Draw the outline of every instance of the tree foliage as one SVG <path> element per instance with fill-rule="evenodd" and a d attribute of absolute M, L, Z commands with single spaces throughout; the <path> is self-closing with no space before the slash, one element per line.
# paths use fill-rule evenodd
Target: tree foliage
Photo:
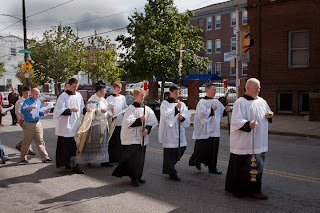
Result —
<path fill-rule="evenodd" d="M 96 34 L 88 39 L 88 45 L 86 49 L 83 53 L 81 67 L 85 74 L 88 74 L 93 82 L 97 82 L 99 80 L 103 80 L 107 82 L 110 82 L 119 80 L 119 76 L 122 69 L 119 68 L 116 63 L 117 61 L 117 53 L 115 49 L 115 44 L 111 44 L 110 39 L 105 39 L 102 37 L 97 35 L 96 31 L 95 33 Z"/>
<path fill-rule="evenodd" d="M 4 77 L 3 76 L 3 73 L 6 71 L 4 67 L 4 63 L 0 62 L 0 78 Z"/>
<path fill-rule="evenodd" d="M 33 69 L 32 68 L 29 72 L 29 84 L 31 88 L 37 87 L 42 84 L 40 83 L 42 82 L 39 82 Z M 20 81 L 24 85 L 26 85 L 25 71 L 22 67 L 20 63 L 19 66 L 18 70 L 16 74 L 16 76 Z"/>
<path fill-rule="evenodd" d="M 36 80 L 42 84 L 47 83 L 55 83 L 55 90 L 57 94 L 58 92 L 60 83 L 64 83 L 72 76 L 77 74 L 80 70 L 80 66 L 81 56 L 84 49 L 84 44 L 76 36 L 73 32 L 70 26 L 63 26 L 59 25 L 59 26 L 54 27 L 50 30 L 44 32 L 42 40 L 36 39 L 30 40 L 30 47 L 34 52 L 31 56 L 33 62 L 33 66 Z"/>
<path fill-rule="evenodd" d="M 184 51 L 182 63 L 184 72 L 191 69 L 205 69 L 209 61 L 206 57 L 201 57 L 196 54 L 200 51 L 204 50 L 203 39 L 199 36 L 201 29 L 194 27 L 190 24 L 190 19 L 194 14 L 190 11 L 180 14 L 177 9 L 173 4 L 173 0 L 149 0 L 145 6 L 144 13 L 136 11 L 133 16 L 129 17 L 130 22 L 126 29 L 130 35 L 127 37 L 121 34 L 117 39 L 120 43 L 120 47 L 125 52 L 120 55 L 123 59 L 126 71 L 126 75 L 136 79 L 149 79 L 155 76 L 161 78 L 162 84 L 162 88 L 165 81 L 172 78 L 178 78 L 178 72 L 179 54 L 178 50 L 182 44 Z M 162 92 L 161 98 L 163 96 L 163 87 Z"/>

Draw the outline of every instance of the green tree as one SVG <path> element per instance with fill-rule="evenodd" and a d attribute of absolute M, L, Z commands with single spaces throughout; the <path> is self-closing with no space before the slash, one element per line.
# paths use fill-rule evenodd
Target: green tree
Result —
<path fill-rule="evenodd" d="M 3 76 L 3 73 L 6 71 L 4 67 L 4 63 L 0 62 L 0 78 L 4 77 Z"/>
<path fill-rule="evenodd" d="M 199 36 L 201 29 L 194 27 L 190 24 L 190 18 L 195 14 L 190 11 L 180 14 L 174 5 L 172 0 L 148 0 L 143 13 L 136 11 L 133 16 L 129 17 L 130 22 L 127 29 L 129 36 L 120 35 L 117 39 L 120 43 L 120 47 L 125 52 L 120 55 L 123 59 L 126 72 L 126 76 L 136 79 L 143 79 L 156 77 L 160 76 L 162 82 L 161 95 L 160 99 L 163 100 L 164 82 L 172 78 L 178 78 L 179 50 L 181 44 L 185 50 L 182 61 L 183 67 L 183 75 L 187 70 L 194 69 L 205 69 L 209 61 L 207 57 L 201 57 L 196 54 L 200 51 L 204 50 L 203 39 Z"/>
<path fill-rule="evenodd" d="M 96 34 L 88 39 L 88 45 L 86 49 L 83 53 L 81 67 L 85 74 L 88 75 L 93 82 L 97 82 L 99 80 L 103 80 L 107 82 L 110 82 L 119 80 L 119 76 L 122 69 L 119 68 L 116 63 L 117 61 L 117 53 L 115 49 L 115 44 L 111 44 L 110 39 L 105 39 L 102 37 L 97 35 L 96 31 L 95 33 Z"/>
<path fill-rule="evenodd" d="M 36 80 L 42 84 L 47 83 L 55 83 L 55 92 L 57 95 L 60 90 L 60 83 L 64 83 L 72 76 L 77 74 L 80 70 L 81 65 L 80 65 L 82 53 L 84 49 L 84 44 L 77 37 L 73 32 L 70 26 L 63 26 L 59 25 L 59 26 L 54 27 L 50 30 L 44 32 L 41 40 L 37 39 L 33 39 L 30 43 L 30 48 L 35 52 L 31 55 L 33 63 L 32 63 L 35 75 Z"/>

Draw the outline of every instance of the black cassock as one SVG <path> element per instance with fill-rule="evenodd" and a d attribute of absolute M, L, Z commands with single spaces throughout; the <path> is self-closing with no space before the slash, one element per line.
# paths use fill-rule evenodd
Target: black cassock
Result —
<path fill-rule="evenodd" d="M 133 144 L 131 145 L 121 145 L 121 158 L 116 168 L 112 174 L 112 176 L 121 177 L 125 176 L 129 176 L 132 179 L 141 179 L 142 176 L 145 157 L 146 149 L 146 145 L 142 151 L 142 146 L 139 144 Z M 143 156 L 142 154 L 143 151 Z"/>
<path fill-rule="evenodd" d="M 214 171 L 216 168 L 217 162 L 217 158 L 219 146 L 219 137 L 211 137 L 207 139 L 200 139 L 196 140 L 195 146 L 194 148 L 194 152 L 190 158 L 189 163 L 190 166 L 194 166 L 198 164 L 202 163 L 209 168 L 209 171 Z"/>
<path fill-rule="evenodd" d="M 265 153 L 255 154 L 256 161 L 257 167 L 254 168 L 258 171 L 256 178 L 256 182 L 250 182 L 251 177 L 250 172 L 251 166 L 251 161 L 252 155 L 239 155 L 231 153 L 229 163 L 226 179 L 225 190 L 230 192 L 239 197 L 249 196 L 253 194 L 261 194 L 261 190 L 262 176 L 265 159 Z"/>
<path fill-rule="evenodd" d="M 175 165 L 180 159 L 184 153 L 186 149 L 186 146 L 182 147 L 180 147 L 180 157 L 179 154 L 179 148 L 164 148 L 163 168 L 163 174 L 175 175 L 177 172 L 175 168 Z"/>
<path fill-rule="evenodd" d="M 77 166 L 76 159 L 76 152 L 77 148 L 76 143 L 74 139 L 74 137 L 66 137 L 58 136 L 58 138 L 56 150 L 56 164 L 57 168 L 64 166 L 68 168 L 73 168 Z"/>

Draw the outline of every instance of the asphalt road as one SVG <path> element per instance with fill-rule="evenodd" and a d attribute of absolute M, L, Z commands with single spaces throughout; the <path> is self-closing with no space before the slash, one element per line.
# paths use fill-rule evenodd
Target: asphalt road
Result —
<path fill-rule="evenodd" d="M 22 137 L 22 132 L 19 126 L 10 126 L 10 114 L 4 117 L 4 125 L 0 131 L 0 138 L 5 151 L 11 159 L 4 165 L 0 163 L 0 213 L 35 212 L 169 212 L 304 212 L 320 212 L 320 206 L 320 140 L 307 138 L 273 135 L 269 135 L 269 151 L 266 156 L 266 164 L 264 172 L 262 190 L 270 199 L 266 201 L 261 201 L 250 198 L 239 199 L 224 191 L 224 185 L 229 155 L 229 145 L 228 132 L 223 129 L 220 144 L 218 168 L 223 172 L 222 176 L 209 174 L 207 168 L 203 167 L 201 171 L 187 165 L 195 143 L 191 138 L 193 127 L 187 129 L 188 146 L 185 154 L 176 167 L 182 182 L 173 182 L 165 175 L 161 174 L 162 168 L 162 149 L 157 139 L 158 129 L 153 130 L 151 134 L 151 142 L 148 147 L 143 178 L 148 182 L 137 188 L 131 186 L 127 177 L 120 178 L 112 177 L 111 174 L 114 168 L 102 168 L 97 165 L 89 167 L 82 165 L 86 173 L 82 175 L 71 174 L 63 169 L 57 169 L 54 164 L 42 164 L 38 154 L 29 158 L 31 164 L 25 165 L 19 164 L 19 152 L 14 148 L 16 144 Z M 44 137 L 50 158 L 55 159 L 56 136 L 54 134 L 55 123 L 52 119 L 52 114 L 42 118 L 42 124 L 44 128 Z"/>

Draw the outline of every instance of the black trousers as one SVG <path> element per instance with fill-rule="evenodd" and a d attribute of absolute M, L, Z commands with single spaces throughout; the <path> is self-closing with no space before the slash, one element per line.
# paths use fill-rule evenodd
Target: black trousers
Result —
<path fill-rule="evenodd" d="M 12 124 L 14 124 L 18 123 L 17 116 L 15 113 L 15 106 L 11 111 L 10 109 L 10 113 L 12 117 Z"/>

